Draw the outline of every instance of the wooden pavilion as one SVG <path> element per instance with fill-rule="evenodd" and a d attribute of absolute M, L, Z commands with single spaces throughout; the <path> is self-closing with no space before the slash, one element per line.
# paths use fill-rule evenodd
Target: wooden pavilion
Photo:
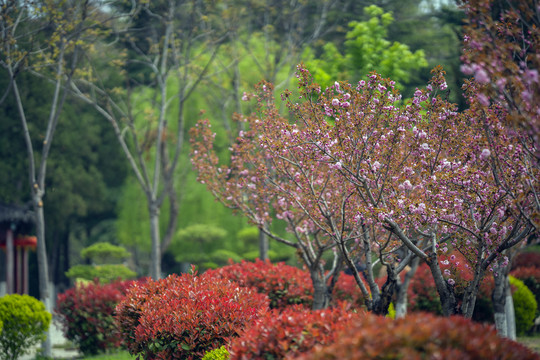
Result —
<path fill-rule="evenodd" d="M 30 250 L 35 250 L 37 245 L 37 237 L 28 235 L 34 226 L 34 214 L 29 207 L 18 206 L 0 203 L 0 291 L 0 295 L 16 293 L 21 294 L 28 294 L 29 288 L 28 273 L 28 255 Z"/>

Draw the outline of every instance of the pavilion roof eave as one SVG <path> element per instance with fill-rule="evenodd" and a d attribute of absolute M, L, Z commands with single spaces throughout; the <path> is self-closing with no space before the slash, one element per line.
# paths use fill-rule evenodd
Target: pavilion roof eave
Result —
<path fill-rule="evenodd" d="M 34 211 L 30 210 L 29 206 L 20 206 L 3 203 L 0 202 L 0 223 L 14 222 L 19 223 L 34 223 Z"/>

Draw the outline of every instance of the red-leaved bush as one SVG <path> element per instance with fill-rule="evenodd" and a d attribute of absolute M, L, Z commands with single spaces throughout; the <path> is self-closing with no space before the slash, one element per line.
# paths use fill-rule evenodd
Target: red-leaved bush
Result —
<path fill-rule="evenodd" d="M 353 307 L 358 308 L 362 307 L 365 303 L 365 299 L 356 282 L 353 275 L 350 275 L 345 273 L 341 273 L 337 281 L 332 293 L 332 300 L 333 304 L 345 301 L 350 303 Z M 366 286 L 368 289 L 370 287 Z"/>
<path fill-rule="evenodd" d="M 335 342 L 326 346 L 317 345 L 309 352 L 296 358 L 300 360 L 336 359 L 343 360 L 370 359 L 433 359 L 450 360 L 459 359 L 482 360 L 486 359 L 527 360 L 539 359 L 540 357 L 519 343 L 499 337 L 493 327 L 476 323 L 459 316 L 445 318 L 425 313 L 416 313 L 401 319 L 395 320 L 370 314 L 366 314 L 349 323 L 345 329 L 334 336 Z"/>
<path fill-rule="evenodd" d="M 236 282 L 239 286 L 256 288 L 258 292 L 268 295 L 271 309 L 281 309 L 293 305 L 302 305 L 307 308 L 311 308 L 313 301 L 313 287 L 309 272 L 281 262 L 273 263 L 256 259 L 255 263 L 244 261 L 228 265 L 220 268 L 206 271 L 205 275 L 219 279 L 226 279 Z M 352 275 L 341 273 L 332 293 L 333 302 L 347 301 L 356 307 L 364 306 L 364 299 Z"/>
<path fill-rule="evenodd" d="M 242 329 L 268 310 L 268 299 L 265 295 L 257 293 L 254 289 L 241 287 L 231 281 L 193 273 L 180 276 L 172 275 L 164 279 L 133 286 L 125 298 L 117 307 L 117 319 L 125 342 L 131 355 L 140 355 L 146 359 L 200 359 L 206 352 L 220 347 L 228 343 L 230 337 L 236 336 Z"/>
<path fill-rule="evenodd" d="M 340 330 L 347 329 L 349 323 L 360 314 L 349 311 L 348 306 L 345 302 L 336 307 L 331 309 L 313 311 L 299 306 L 291 306 L 281 310 L 272 310 L 256 321 L 254 325 L 245 329 L 238 338 L 233 339 L 230 346 L 231 359 L 248 359 L 253 360 L 293 358 L 304 352 L 308 351 L 317 344 L 329 344 L 335 341 L 335 337 Z"/>
<path fill-rule="evenodd" d="M 425 263 L 421 263 L 418 268 L 410 283 L 407 295 L 409 303 L 409 311 L 413 312 L 416 311 L 421 311 L 430 312 L 436 314 L 442 314 L 442 310 L 440 301 L 431 272 L 428 265 Z"/>
<path fill-rule="evenodd" d="M 65 336 L 77 345 L 83 354 L 96 354 L 121 345 L 121 338 L 114 317 L 115 308 L 125 295 L 126 290 L 135 282 L 131 281 L 121 281 L 103 285 L 96 281 L 92 283 L 78 285 L 58 295 L 56 312 L 62 325 Z"/>
<path fill-rule="evenodd" d="M 217 279 L 227 279 L 232 281 L 243 287 L 254 287 L 259 293 L 266 294 L 270 300 L 270 308 L 283 308 L 287 306 L 301 304 L 309 308 L 312 304 L 313 300 L 313 288 L 309 273 L 293 266 L 287 265 L 282 262 L 273 264 L 269 261 L 263 261 L 258 259 L 254 262 L 243 261 L 240 263 L 232 264 L 216 269 L 207 271 L 204 275 Z"/>
<path fill-rule="evenodd" d="M 514 270 L 523 267 L 533 267 L 540 268 L 540 252 L 521 252 L 514 257 L 512 261 L 512 270 Z"/>

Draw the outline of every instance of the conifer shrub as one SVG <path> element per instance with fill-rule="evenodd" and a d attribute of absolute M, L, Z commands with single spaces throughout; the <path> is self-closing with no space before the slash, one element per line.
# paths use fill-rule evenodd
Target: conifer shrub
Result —
<path fill-rule="evenodd" d="M 134 285 L 117 308 L 117 320 L 124 340 L 130 353 L 146 359 L 200 359 L 209 351 L 227 344 L 230 338 L 237 336 L 240 331 L 268 310 L 268 299 L 265 295 L 257 293 L 255 289 L 240 287 L 235 283 L 224 279 L 203 275 L 193 274 L 171 275 L 164 279 Z"/>
<path fill-rule="evenodd" d="M 116 307 L 126 294 L 126 290 L 132 285 L 134 281 L 119 281 L 107 284 L 100 284 L 98 280 L 90 283 L 81 283 L 63 293 L 58 295 L 56 312 L 59 318 L 65 336 L 79 347 L 80 351 L 86 355 L 93 355 L 111 349 L 120 347 L 121 341 L 119 330 L 114 317 Z"/>
<path fill-rule="evenodd" d="M 244 359 L 257 360 L 293 358 L 309 350 L 317 344 L 325 345 L 334 342 L 338 333 L 348 328 L 350 322 L 360 314 L 351 311 L 348 303 L 341 303 L 337 307 L 329 309 L 312 311 L 301 306 L 291 306 L 281 310 L 275 309 L 267 313 L 255 322 L 252 326 L 245 329 L 238 338 L 233 339 L 230 346 L 231 359 Z"/>
<path fill-rule="evenodd" d="M 0 358 L 7 360 L 14 360 L 28 352 L 32 347 L 45 339 L 45 331 L 49 328 L 51 321 L 51 314 L 45 310 L 45 306 L 42 302 L 28 295 L 11 294 L 0 297 Z"/>
<path fill-rule="evenodd" d="M 395 320 L 385 317 L 368 314 L 358 317 L 339 333 L 334 336 L 335 341 L 328 345 L 317 345 L 309 352 L 296 358 L 300 360 L 338 359 L 343 360 L 370 359 L 435 359 L 450 360 L 461 359 L 480 360 L 487 359 L 528 360 L 539 359 L 538 355 L 519 343 L 499 337 L 492 326 L 476 323 L 459 316 L 447 317 L 437 317 L 433 314 L 421 313 L 409 314 L 406 318 Z"/>
<path fill-rule="evenodd" d="M 263 261 L 257 258 L 254 262 L 243 261 L 239 263 L 229 265 L 216 269 L 207 271 L 204 275 L 219 279 L 225 279 L 230 280 L 243 287 L 253 287 L 260 293 L 267 295 L 270 300 L 270 308 L 283 308 L 287 306 L 300 304 L 306 307 L 311 307 L 313 300 L 313 288 L 309 273 L 293 266 L 287 265 L 282 262 L 273 264 L 269 261 Z"/>

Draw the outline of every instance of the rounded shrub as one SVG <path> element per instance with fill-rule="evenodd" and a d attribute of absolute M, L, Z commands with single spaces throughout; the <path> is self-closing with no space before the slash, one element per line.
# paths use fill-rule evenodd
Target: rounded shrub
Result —
<path fill-rule="evenodd" d="M 239 337 L 232 340 L 230 347 L 231 359 L 251 359 L 256 360 L 293 358 L 311 349 L 317 344 L 327 345 L 335 341 L 340 330 L 345 330 L 353 319 L 361 315 L 351 311 L 345 302 L 336 307 L 331 309 L 313 311 L 299 306 L 292 306 L 281 310 L 275 309 L 267 313 L 253 325 L 242 332 Z"/>
<path fill-rule="evenodd" d="M 56 312 L 62 325 L 65 336 L 79 347 L 80 351 L 86 355 L 91 355 L 121 346 L 121 340 L 114 316 L 116 307 L 125 295 L 126 291 L 133 283 L 132 281 L 120 281 L 107 284 L 101 284 L 97 282 L 83 283 L 58 295 Z"/>
<path fill-rule="evenodd" d="M 225 360 L 229 359 L 230 355 L 228 351 L 225 347 L 226 346 L 222 346 L 222 347 L 212 350 L 208 352 L 203 356 L 202 360 Z"/>
<path fill-rule="evenodd" d="M 514 288 L 512 296 L 514 301 L 514 306 L 516 325 L 516 331 L 518 335 L 523 335 L 533 326 L 537 310 L 538 305 L 534 296 L 530 289 L 520 280 L 510 275 L 509 279 L 511 286 Z"/>
<path fill-rule="evenodd" d="M 499 337 L 493 327 L 473 322 L 462 317 L 457 316 L 444 318 L 424 313 L 409 314 L 406 318 L 396 320 L 371 314 L 366 314 L 349 323 L 345 329 L 336 335 L 333 343 L 325 346 L 318 345 L 308 352 L 296 358 L 300 360 L 337 359 L 341 360 L 372 359 L 438 359 L 447 360 L 462 359 L 479 360 L 488 359 L 529 360 L 538 359 L 538 355 L 519 343 Z"/>
<path fill-rule="evenodd" d="M 91 260 L 93 263 L 98 265 L 103 264 L 117 264 L 131 257 L 131 255 L 129 251 L 123 247 L 111 244 L 107 242 L 99 242 L 95 243 L 81 251 L 81 257 Z"/>
<path fill-rule="evenodd" d="M 69 278 L 76 281 L 81 280 L 91 281 L 98 279 L 101 284 L 110 283 L 114 281 L 132 279 L 136 278 L 137 274 L 126 266 L 121 264 L 86 265 L 79 264 L 70 268 L 65 274 Z"/>
<path fill-rule="evenodd" d="M 270 308 L 283 308 L 290 305 L 301 304 L 307 307 L 311 307 L 313 300 L 313 288 L 309 273 L 293 266 L 287 265 L 282 262 L 273 264 L 269 261 L 263 261 L 258 259 L 253 262 L 242 261 L 236 264 L 232 264 L 216 269 L 207 271 L 205 275 L 213 278 L 230 280 L 243 287 L 253 287 L 260 293 L 267 295 L 270 300 Z"/>
<path fill-rule="evenodd" d="M 241 330 L 267 311 L 268 307 L 268 298 L 252 289 L 241 287 L 230 281 L 193 273 L 179 276 L 173 274 L 164 279 L 134 285 L 117 308 L 117 319 L 125 342 L 130 353 L 148 359 L 201 359 L 207 352 L 227 344 L 230 338 L 237 336 Z"/>
<path fill-rule="evenodd" d="M 0 334 L 0 359 L 13 360 L 23 355 L 36 344 L 44 340 L 46 336 L 45 331 L 47 331 L 51 322 L 51 314 L 45 310 L 45 306 L 42 302 L 28 295 L 11 294 L 0 297 L 0 324 L 2 324 Z"/>
<path fill-rule="evenodd" d="M 516 269 L 511 272 L 511 275 L 520 280 L 523 281 L 526 286 L 532 291 L 535 297 L 537 304 L 540 304 L 540 267 L 521 267 Z M 537 310 L 537 315 L 539 315 L 540 309 Z"/>

